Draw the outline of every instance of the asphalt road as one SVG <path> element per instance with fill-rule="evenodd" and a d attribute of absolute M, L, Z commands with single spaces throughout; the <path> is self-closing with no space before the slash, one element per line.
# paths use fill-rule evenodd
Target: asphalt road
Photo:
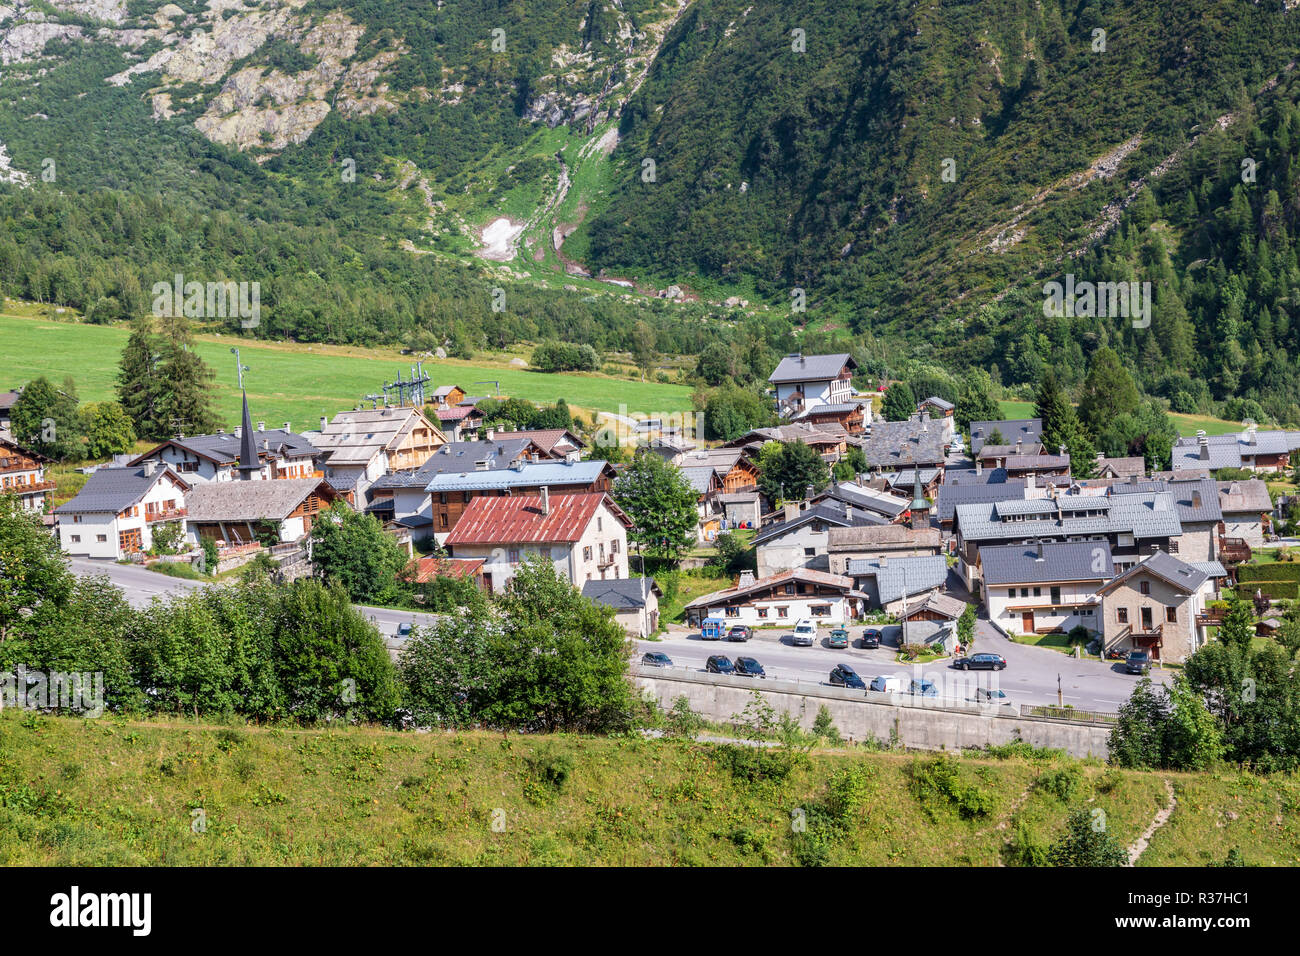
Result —
<path fill-rule="evenodd" d="M 1006 670 L 959 672 L 944 661 L 923 665 L 902 665 L 895 660 L 899 626 L 884 627 L 885 645 L 870 650 L 859 647 L 863 625 L 851 626 L 852 647 L 832 650 L 824 645 L 830 628 L 821 628 L 817 644 L 810 648 L 792 646 L 785 631 L 757 631 L 751 642 L 702 641 L 698 631 L 675 629 L 658 641 L 637 640 L 638 655 L 651 650 L 666 652 L 676 665 L 703 671 L 708 657 L 717 654 L 729 657 L 748 656 L 757 659 L 769 677 L 826 684 L 831 670 L 839 663 L 847 663 L 867 682 L 876 675 L 899 676 L 906 686 L 910 680 L 921 675 L 934 682 L 941 696 L 964 699 L 972 694 L 972 686 L 1001 688 L 1013 702 L 1029 704 L 1057 704 L 1057 677 L 1060 676 L 1061 702 L 1082 710 L 1114 713 L 1127 698 L 1139 678 L 1123 673 L 1122 663 L 1077 660 L 1057 651 L 1013 643 L 996 632 L 986 621 L 979 621 L 974 651 L 999 653 L 1009 661 Z M 1167 680 L 1170 672 L 1152 671 L 1153 681 Z"/>
<path fill-rule="evenodd" d="M 207 586 L 206 582 L 171 577 L 136 565 L 124 565 L 111 561 L 73 557 L 70 562 L 73 570 L 79 574 L 105 573 L 113 583 L 123 591 L 129 603 L 136 608 L 147 606 L 153 598 L 184 593 Z M 392 650 L 401 645 L 396 636 L 398 626 L 403 622 L 429 625 L 438 619 L 436 615 L 378 607 L 355 605 L 377 627 Z"/>

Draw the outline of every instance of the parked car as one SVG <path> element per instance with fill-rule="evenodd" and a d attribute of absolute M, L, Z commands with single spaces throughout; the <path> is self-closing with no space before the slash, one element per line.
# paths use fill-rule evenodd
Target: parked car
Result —
<path fill-rule="evenodd" d="M 396 631 L 396 636 L 400 638 L 408 638 L 412 631 L 412 622 L 400 622 Z"/>
<path fill-rule="evenodd" d="M 1151 662 L 1149 652 L 1142 650 L 1134 650 L 1129 652 L 1125 660 L 1125 671 L 1129 674 L 1137 674 L 1144 675 L 1149 673 Z"/>
<path fill-rule="evenodd" d="M 749 641 L 753 635 L 752 629 L 746 625 L 740 624 L 732 627 L 727 632 L 726 637 L 727 641 L 745 642 Z"/>
<path fill-rule="evenodd" d="M 922 678 L 920 679 L 912 679 L 910 682 L 908 693 L 925 697 L 938 697 L 937 689 L 934 683 L 928 679 Z"/>
<path fill-rule="evenodd" d="M 650 666 L 667 667 L 673 666 L 673 662 L 667 654 L 663 652 L 646 652 L 642 658 L 642 664 Z"/>
<path fill-rule="evenodd" d="M 876 628 L 867 628 L 863 631 L 862 638 L 862 647 L 865 649 L 877 648 L 881 647 L 882 631 Z"/>
<path fill-rule="evenodd" d="M 991 653 L 979 653 L 959 658 L 953 664 L 963 670 L 981 669 L 994 670 L 1004 670 L 1007 665 L 1006 659 L 999 654 Z"/>
<path fill-rule="evenodd" d="M 722 674 L 735 674 L 735 667 L 732 661 L 728 657 L 721 655 L 712 655 L 707 659 L 706 668 L 707 672 Z"/>
<path fill-rule="evenodd" d="M 867 686 L 860 676 L 849 665 L 839 664 L 830 672 L 829 683 L 835 686 L 841 686 L 852 689 L 861 689 L 865 690 Z"/>
<path fill-rule="evenodd" d="M 982 703 L 986 703 L 1000 705 L 1004 704 L 1009 705 L 1010 701 L 1006 692 L 1000 689 L 988 688 L 976 688 L 975 701 Z"/>
<path fill-rule="evenodd" d="M 734 664 L 734 672 L 738 675 L 765 678 L 765 672 L 761 664 L 751 657 L 738 657 Z"/>
<path fill-rule="evenodd" d="M 885 693 L 900 693 L 902 690 L 902 680 L 898 677 L 881 675 L 873 678 L 869 685 L 869 689 L 876 692 Z"/>
<path fill-rule="evenodd" d="M 797 622 L 791 638 L 793 646 L 813 646 L 817 636 L 817 628 L 815 623 L 810 620 L 805 619 Z"/>
<path fill-rule="evenodd" d="M 849 645 L 849 634 L 848 630 L 842 627 L 836 627 L 830 631 L 828 639 L 828 647 L 833 648 L 847 648 Z"/>

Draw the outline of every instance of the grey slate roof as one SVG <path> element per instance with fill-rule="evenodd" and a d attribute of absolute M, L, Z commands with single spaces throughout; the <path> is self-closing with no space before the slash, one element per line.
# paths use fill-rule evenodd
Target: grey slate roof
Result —
<path fill-rule="evenodd" d="M 1272 510 L 1272 503 L 1265 483 L 1259 479 L 1252 479 L 1245 481 L 1230 481 L 1216 482 L 1221 510 L 1225 514 L 1262 514 Z"/>
<path fill-rule="evenodd" d="M 1005 442 L 1013 445 L 1018 438 L 1025 443 L 1039 442 L 1042 428 L 1041 419 L 1034 419 L 972 422 L 970 428 L 972 454 L 978 455 L 989 436 L 996 430 L 1000 432 Z"/>
<path fill-rule="evenodd" d="M 771 383 L 780 383 L 829 380 L 837 378 L 845 364 L 855 368 L 857 364 L 847 352 L 825 355 L 786 355 L 767 380 Z"/>
<path fill-rule="evenodd" d="M 329 484 L 322 478 L 298 478 L 292 479 L 215 482 L 199 483 L 186 494 L 185 502 L 189 522 L 244 521 L 255 521 L 259 519 L 283 520 L 322 484 Z"/>
<path fill-rule="evenodd" d="M 1008 539 L 1024 540 L 1067 535 L 1099 535 L 1129 532 L 1136 538 L 1175 537 L 1183 532 L 1172 494 L 1164 492 L 1104 496 L 1066 495 L 1033 501 L 959 504 L 956 509 L 955 520 L 964 539 L 974 541 Z M 1023 520 L 1002 520 L 1003 513 L 1010 517 L 1018 514 L 1027 515 Z M 1052 506 L 1052 512 L 1040 512 L 1040 501 Z M 1079 514 L 1084 510 L 1099 512 L 1093 515 Z"/>
<path fill-rule="evenodd" d="M 531 444 L 527 438 L 503 439 L 498 438 L 492 441 L 467 441 L 449 442 L 441 446 L 417 469 L 393 472 L 383 475 L 372 484 L 373 489 L 424 488 L 435 475 L 453 472 L 479 471 L 478 464 L 482 461 L 488 462 L 486 470 L 496 470 L 508 467 Z"/>
<path fill-rule="evenodd" d="M 901 598 L 906 594 L 911 595 L 939 588 L 945 583 L 947 575 L 947 563 L 943 555 L 933 556 L 919 556 L 889 557 L 882 568 L 880 559 L 858 559 L 849 561 L 847 575 L 853 578 L 872 577 L 876 579 L 880 603 L 887 604 Z"/>
<path fill-rule="evenodd" d="M 1181 521 L 1185 523 L 1219 522 L 1223 518 L 1216 482 L 1208 479 L 1179 479 L 1170 481 L 1151 479 L 1137 479 L 1111 484 L 1110 495 L 1140 492 L 1155 492 L 1166 491 L 1172 494 Z M 1200 503 L 1195 505 L 1198 492 Z"/>
<path fill-rule="evenodd" d="M 854 484 L 844 483 L 833 483 L 824 493 L 826 497 L 834 499 L 893 518 L 906 511 L 909 503 L 894 495 Z"/>
<path fill-rule="evenodd" d="M 714 468 L 710 466 L 681 467 L 680 472 L 697 494 L 704 494 L 708 492 L 712 484 L 712 480 L 716 472 Z"/>
<path fill-rule="evenodd" d="M 1119 584 L 1144 572 L 1148 572 L 1189 593 L 1194 591 L 1206 581 L 1208 576 L 1205 572 L 1162 551 L 1157 551 L 1100 587 L 1098 593 L 1104 593 L 1112 590 Z"/>
<path fill-rule="evenodd" d="M 178 476 L 168 467 L 157 467 L 153 474 L 149 474 L 146 466 L 117 468 L 101 467 L 91 474 L 79 493 L 71 500 L 55 509 L 55 514 L 90 513 L 108 513 L 116 515 L 129 507 L 138 504 L 151 488 L 168 473 L 176 480 Z M 186 494 L 192 493 L 192 487 Z"/>
<path fill-rule="evenodd" d="M 643 578 L 632 578 L 597 580 L 585 581 L 582 590 L 582 595 L 598 604 L 614 608 L 617 611 L 638 610 L 644 607 L 646 602 L 642 595 L 643 585 L 647 595 L 661 593 L 655 581 L 651 578 L 643 584 Z"/>
<path fill-rule="evenodd" d="M 874 468 L 896 470 L 915 465 L 923 466 L 941 464 L 946 457 L 943 429 L 936 423 L 924 423 L 914 419 L 901 422 L 876 422 L 872 424 L 870 435 L 862 441 L 862 448 L 868 464 Z"/>
<path fill-rule="evenodd" d="M 758 545 L 780 537 L 815 520 L 842 527 L 853 527 L 886 524 L 885 519 L 873 514 L 867 513 L 859 508 L 854 508 L 851 515 L 847 513 L 844 503 L 834 500 L 825 500 L 789 519 L 767 525 L 753 538 L 753 544 Z"/>
<path fill-rule="evenodd" d="M 594 460 L 582 462 L 548 462 L 528 463 L 519 468 L 506 468 L 488 471 L 451 472 L 435 475 L 426 486 L 428 492 L 506 490 L 514 487 L 586 485 L 596 482 L 608 466 L 605 461 Z"/>
<path fill-rule="evenodd" d="M 950 484 L 946 482 L 939 489 L 937 501 L 938 516 L 940 521 L 951 521 L 958 505 L 963 504 L 1018 500 L 1023 499 L 1026 482 L 1020 478 L 997 483 L 964 483 Z"/>
<path fill-rule="evenodd" d="M 944 411 L 950 411 L 955 409 L 955 404 L 937 396 L 931 396 L 919 401 L 918 406 L 932 405 Z"/>
<path fill-rule="evenodd" d="M 1171 454 L 1173 470 L 1235 468 L 1243 467 L 1243 457 L 1283 454 L 1300 449 L 1300 431 L 1266 430 L 1255 430 L 1253 444 L 1248 431 L 1243 431 L 1205 437 L 1208 459 L 1201 459 L 1200 436 L 1181 437 L 1176 441 Z"/>
<path fill-rule="evenodd" d="M 882 472 L 879 477 L 883 478 L 891 488 L 902 486 L 910 490 L 915 482 L 917 469 L 909 468 L 894 472 Z M 922 486 L 928 485 L 935 480 L 939 473 L 937 468 L 919 468 Z"/>
<path fill-rule="evenodd" d="M 989 586 L 1000 585 L 1053 582 L 1106 581 L 1115 573 L 1108 541 L 1079 541 L 1042 543 L 1040 560 L 1039 546 L 1034 544 L 980 547 L 980 560 L 985 581 Z"/>
<path fill-rule="evenodd" d="M 231 432 L 171 439 L 132 460 L 139 463 L 154 456 L 155 448 L 170 444 L 223 466 L 236 463 L 240 457 L 241 437 Z M 299 434 L 281 429 L 271 429 L 263 431 L 252 431 L 252 438 L 259 455 L 318 458 L 323 454 L 305 438 Z"/>

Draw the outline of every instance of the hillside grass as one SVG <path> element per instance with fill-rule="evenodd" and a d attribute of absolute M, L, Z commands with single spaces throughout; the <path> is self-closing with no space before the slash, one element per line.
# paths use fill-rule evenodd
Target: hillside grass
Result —
<path fill-rule="evenodd" d="M 965 820 L 943 796 L 920 800 L 909 780 L 936 756 L 852 750 L 818 751 L 782 781 L 750 780 L 714 745 L 634 738 L 526 737 L 479 733 L 401 733 L 365 728 L 318 730 L 42 717 L 8 710 L 0 715 L 0 863 L 7 865 L 787 865 L 794 862 L 791 811 L 804 807 L 812 822 L 833 773 L 859 767 L 865 775 L 864 799 L 827 843 L 832 865 L 997 865 L 1017 821 L 1039 842 L 1059 836 L 1071 805 L 1099 806 L 1120 843 L 1131 844 L 1166 802 L 1164 779 L 1172 779 L 1181 799 L 1168 825 L 1157 832 L 1140 864 L 1195 865 L 1220 860 L 1236 845 L 1251 863 L 1284 865 L 1300 863 L 1300 781 L 1293 777 L 1261 779 L 1233 771 L 1196 775 L 1117 771 L 1090 760 L 969 757 L 958 760 L 960 782 L 983 790 L 992 803 L 988 814 Z M 1048 792 L 1047 775 L 1077 767 L 1078 786 L 1068 801 Z M 194 832 L 198 810 L 205 820 L 204 832 Z"/>
<path fill-rule="evenodd" d="M 349 410 L 401 373 L 405 380 L 415 359 L 393 350 L 271 342 L 218 335 L 197 335 L 196 350 L 216 373 L 215 406 L 229 428 L 238 424 L 240 404 L 232 347 L 239 347 L 253 418 L 276 428 L 287 420 L 299 431 L 318 427 L 320 417 Z M 3 388 L 11 388 L 43 374 L 57 383 L 71 373 L 82 401 L 114 400 L 119 357 L 130 331 L 124 326 L 93 325 L 9 314 L 10 301 L 0 315 L 0 350 L 7 359 Z M 470 394 L 493 395 L 496 387 L 483 381 L 500 381 L 501 394 L 549 404 L 563 398 L 574 408 L 617 412 L 625 404 L 629 413 L 656 414 L 689 411 L 690 387 L 622 380 L 595 374 L 547 374 L 496 363 L 450 359 L 425 361 L 424 368 L 431 378 L 429 392 L 441 384 L 458 384 Z"/>
<path fill-rule="evenodd" d="M 1194 436 L 1198 430 L 1203 430 L 1209 435 L 1219 435 L 1241 430 L 1240 422 L 1235 422 L 1208 416 L 1192 415 L 1168 412 L 1181 436 Z M 1022 419 L 1034 417 L 1034 402 L 1012 400 L 1003 400 L 999 402 L 1004 419 Z"/>

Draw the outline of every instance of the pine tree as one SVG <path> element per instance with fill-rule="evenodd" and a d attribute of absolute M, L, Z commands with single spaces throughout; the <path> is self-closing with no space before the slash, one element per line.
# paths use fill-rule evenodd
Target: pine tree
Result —
<path fill-rule="evenodd" d="M 179 317 L 166 317 L 161 320 L 160 339 L 161 362 L 158 368 L 159 379 L 163 384 L 156 406 L 156 423 L 168 433 L 179 431 L 189 434 L 208 434 L 218 427 L 220 420 L 213 409 L 212 385 L 215 375 L 194 350 L 188 319 Z"/>
<path fill-rule="evenodd" d="M 1064 442 L 1062 427 L 1068 418 L 1074 417 L 1074 413 L 1054 371 L 1048 370 L 1043 376 L 1036 396 L 1035 407 L 1035 416 L 1041 420 L 1041 440 L 1046 448 L 1051 449 Z"/>
<path fill-rule="evenodd" d="M 117 381 L 119 402 L 134 424 L 135 432 L 140 436 L 156 439 L 166 437 L 169 431 L 165 422 L 160 422 L 157 408 L 160 378 L 157 372 L 157 343 L 150 317 L 144 315 L 132 322 L 132 330 L 121 356 Z"/>

